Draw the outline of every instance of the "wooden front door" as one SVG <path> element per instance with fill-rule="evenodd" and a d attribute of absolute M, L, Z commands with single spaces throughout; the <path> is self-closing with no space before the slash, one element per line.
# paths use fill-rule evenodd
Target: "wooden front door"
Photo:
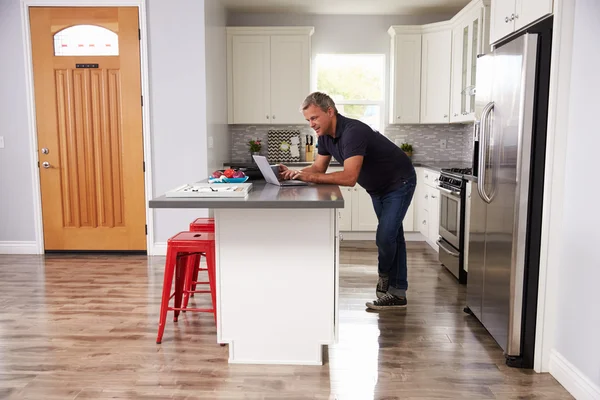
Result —
<path fill-rule="evenodd" d="M 146 250 L 142 120 L 138 11 L 136 7 L 93 8 L 89 7 L 30 7 L 30 16 L 37 128 L 45 250 Z"/>

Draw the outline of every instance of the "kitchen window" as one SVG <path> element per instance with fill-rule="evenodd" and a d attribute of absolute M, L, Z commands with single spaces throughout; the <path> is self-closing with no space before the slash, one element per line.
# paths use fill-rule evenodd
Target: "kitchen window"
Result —
<path fill-rule="evenodd" d="M 335 102 L 338 110 L 342 115 L 360 120 L 381 133 L 384 126 L 384 105 L 385 55 L 381 54 L 317 54 L 316 59 L 316 90 L 324 92 L 331 96 Z"/>

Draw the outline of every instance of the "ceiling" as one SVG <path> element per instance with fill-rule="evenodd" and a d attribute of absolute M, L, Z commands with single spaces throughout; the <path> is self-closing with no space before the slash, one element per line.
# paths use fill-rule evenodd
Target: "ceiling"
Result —
<path fill-rule="evenodd" d="M 228 10 L 235 12 L 266 13 L 282 13 L 356 15 L 417 15 L 443 13 L 456 13 L 467 4 L 470 0 L 220 0 Z"/>

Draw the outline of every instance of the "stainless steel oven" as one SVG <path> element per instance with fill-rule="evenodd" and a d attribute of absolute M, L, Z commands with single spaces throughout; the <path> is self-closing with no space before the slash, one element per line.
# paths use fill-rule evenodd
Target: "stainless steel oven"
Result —
<path fill-rule="evenodd" d="M 440 177 L 438 181 L 438 187 L 440 195 L 440 204 L 439 239 L 437 242 L 439 249 L 439 261 L 458 279 L 460 283 L 466 283 L 466 272 L 463 265 L 464 261 L 463 247 L 464 213 L 464 182 L 463 175 L 472 173 L 470 168 L 453 168 L 451 169 L 442 169 Z"/>
<path fill-rule="evenodd" d="M 461 220 L 462 219 L 461 212 L 461 192 L 441 187 L 439 187 L 440 195 L 440 217 L 439 232 L 442 237 L 456 248 L 460 250 Z"/>

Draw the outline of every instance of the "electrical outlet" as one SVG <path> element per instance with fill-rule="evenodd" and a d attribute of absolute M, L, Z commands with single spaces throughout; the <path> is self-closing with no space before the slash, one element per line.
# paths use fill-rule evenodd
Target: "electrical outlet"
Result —
<path fill-rule="evenodd" d="M 2 136 L 0 136 L 0 149 L 3 148 L 4 148 L 4 137 Z"/>
<path fill-rule="evenodd" d="M 447 143 L 446 139 L 441 139 L 439 143 L 440 145 L 440 149 L 446 149 L 447 147 Z"/>
<path fill-rule="evenodd" d="M 213 138 L 214 137 L 210 136 L 208 138 L 208 148 L 210 148 L 208 149 L 213 148 Z"/>

